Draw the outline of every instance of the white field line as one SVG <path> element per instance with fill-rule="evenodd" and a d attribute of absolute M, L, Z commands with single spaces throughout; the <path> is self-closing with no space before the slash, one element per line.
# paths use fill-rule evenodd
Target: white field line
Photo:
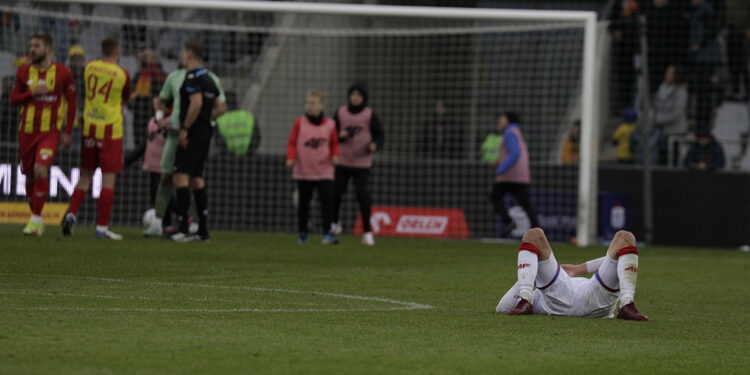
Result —
<path fill-rule="evenodd" d="M 224 299 L 208 298 L 173 298 L 157 297 L 135 296 L 123 296 L 101 295 L 76 294 L 62 293 L 45 293 L 37 292 L 15 291 L 0 291 L 0 295 L 20 295 L 39 296 L 62 297 L 88 298 L 101 299 L 114 299 L 133 300 L 156 301 L 184 301 L 207 302 L 222 302 L 227 303 L 236 301 Z M 314 306 L 318 306 L 321 304 L 315 303 L 276 302 L 270 301 L 243 300 L 243 302 L 286 305 Z"/>
<path fill-rule="evenodd" d="M 317 308 L 309 309 L 302 308 L 298 309 L 170 309 L 148 308 L 76 308 L 40 307 L 23 309 L 12 309 L 20 311 L 117 311 L 140 312 L 194 312 L 217 313 L 250 312 L 325 312 L 390 311 L 419 310 L 433 309 L 433 306 L 419 303 L 384 298 L 315 291 L 308 291 L 288 289 L 218 285 L 174 282 L 139 280 L 63 275 L 49 275 L 39 274 L 33 275 L 0 273 L 0 276 L 12 276 L 73 279 L 122 283 L 138 283 L 150 285 L 171 286 L 248 291 L 308 295 L 332 297 L 353 300 L 377 302 L 396 305 L 396 307 L 385 308 L 321 309 Z"/>

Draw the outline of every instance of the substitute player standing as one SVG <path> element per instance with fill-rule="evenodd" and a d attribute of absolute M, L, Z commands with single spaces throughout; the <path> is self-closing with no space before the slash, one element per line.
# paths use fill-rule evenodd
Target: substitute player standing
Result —
<path fill-rule="evenodd" d="M 506 312 L 510 315 L 541 314 L 601 318 L 612 317 L 619 300 L 618 319 L 644 321 L 649 319 L 636 310 L 634 299 L 637 278 L 639 254 L 634 236 L 631 232 L 621 231 L 617 232 L 612 240 L 605 256 L 579 265 L 559 265 L 543 231 L 539 228 L 532 228 L 525 233 L 518 251 L 517 282 L 501 299 L 496 308 L 496 312 Z M 586 273 L 595 273 L 592 278 L 576 277 Z"/>
<path fill-rule="evenodd" d="M 102 171 L 102 188 L 98 202 L 98 217 L 95 238 L 121 240 L 122 236 L 112 232 L 108 229 L 111 210 L 114 202 L 114 192 L 116 177 L 123 167 L 123 114 L 124 104 L 130 94 L 130 78 L 128 72 L 117 64 L 121 54 L 119 41 L 114 38 L 104 38 L 101 43 L 102 58 L 88 63 L 84 73 L 86 92 L 85 99 L 83 133 L 81 152 L 81 176 L 71 197 L 68 210 L 62 222 L 62 231 L 65 236 L 71 235 L 78 210 L 85 198 L 97 166 Z"/>
<path fill-rule="evenodd" d="M 369 178 L 373 160 L 373 154 L 383 148 L 384 134 L 379 118 L 367 104 L 368 94 L 366 84 L 357 82 L 348 89 L 348 104 L 340 107 L 334 115 L 334 119 L 339 136 L 341 157 L 335 172 L 335 189 L 333 215 L 333 232 L 337 234 L 341 233 L 341 226 L 339 222 L 340 209 L 342 200 L 346 192 L 350 178 L 354 183 L 356 196 L 362 217 L 363 229 L 362 243 L 372 247 L 375 243 L 370 223 L 371 209 L 371 200 L 368 187 Z"/>
<path fill-rule="evenodd" d="M 29 222 L 23 230 L 23 234 L 40 236 L 45 232 L 41 215 L 48 192 L 48 182 L 49 168 L 54 159 L 60 139 L 60 131 L 65 120 L 65 131 L 62 136 L 63 148 L 69 147 L 76 113 L 76 102 L 75 83 L 69 68 L 51 59 L 53 43 L 49 35 L 40 33 L 32 36 L 29 41 L 29 53 L 30 63 L 22 66 L 18 69 L 11 95 L 11 105 L 21 107 L 21 120 L 19 126 L 19 151 L 28 199 L 32 214 Z"/>
<path fill-rule="evenodd" d="M 207 69 L 203 67 L 204 47 L 200 41 L 187 41 L 184 46 L 182 54 L 182 62 L 187 70 L 187 74 L 180 91 L 180 119 L 181 127 L 178 138 L 179 144 L 175 157 L 175 172 L 173 182 L 177 197 L 177 213 L 179 217 L 179 232 L 170 237 L 177 242 L 208 241 L 210 238 L 207 224 L 208 208 L 208 200 L 205 183 L 203 176 L 204 164 L 208 157 L 213 130 L 212 123 L 212 117 L 220 93 L 218 88 Z M 199 219 L 199 228 L 197 234 L 192 236 L 189 232 L 188 213 L 190 205 L 190 188 L 192 188 Z"/>

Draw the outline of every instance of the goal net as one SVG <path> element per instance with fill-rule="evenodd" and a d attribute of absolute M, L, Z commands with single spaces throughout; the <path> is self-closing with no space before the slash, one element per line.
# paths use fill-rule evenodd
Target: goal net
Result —
<path fill-rule="evenodd" d="M 25 194 L 17 156 L 18 108 L 10 106 L 9 94 L 18 64 L 22 64 L 29 36 L 38 30 L 53 34 L 55 59 L 69 65 L 80 82 L 82 62 L 99 58 L 99 41 L 111 35 L 121 40 L 123 56 L 119 64 L 130 72 L 137 95 L 126 110 L 125 141 L 126 154 L 132 155 L 148 140 L 147 125 L 154 112 L 151 104 L 166 74 L 178 68 L 181 46 L 187 39 L 203 40 L 207 53 L 206 66 L 220 77 L 230 111 L 245 110 L 255 116 L 255 136 L 217 130 L 206 170 L 212 229 L 296 232 L 295 186 L 284 164 L 287 140 L 296 117 L 303 114 L 305 92 L 315 88 L 327 93 L 325 112 L 329 117 L 347 101 L 348 88 L 357 81 L 366 83 L 368 104 L 379 118 L 385 131 L 384 148 L 376 153 L 370 177 L 370 189 L 374 207 L 372 221 L 376 235 L 476 238 L 495 238 L 503 229 L 490 201 L 498 153 L 497 114 L 512 110 L 521 116 L 520 127 L 528 147 L 532 174 L 531 200 L 543 228 L 553 240 L 567 241 L 577 236 L 585 244 L 593 233 L 596 204 L 594 162 L 592 60 L 584 58 L 593 41 L 593 15 L 581 12 L 508 11 L 491 9 L 428 8 L 269 2 L 154 1 L 6 2 L 0 5 L 4 20 L 0 43 L 0 72 L 3 78 L 0 130 L 0 185 L 3 202 L 24 202 Z M 140 225 L 143 212 L 151 207 L 149 172 L 142 171 L 142 159 L 133 158 L 118 180 L 112 225 Z M 50 201 L 66 203 L 78 175 L 79 143 L 69 151 L 58 153 L 50 178 Z M 362 228 L 352 185 L 342 203 L 341 220 L 345 233 L 357 233 Z M 519 225 L 513 234 L 519 236 L 530 221 L 511 196 L 507 198 L 511 215 Z M 85 224 L 96 221 L 96 183 L 79 216 Z M 581 121 L 581 131 L 573 143 L 566 142 L 574 123 Z M 311 229 L 319 227 L 318 203 L 311 207 Z M 78 126 L 74 139 L 81 139 Z"/>

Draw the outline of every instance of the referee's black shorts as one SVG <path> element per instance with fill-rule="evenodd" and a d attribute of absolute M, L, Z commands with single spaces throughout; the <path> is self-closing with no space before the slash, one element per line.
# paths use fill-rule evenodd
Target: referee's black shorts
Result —
<path fill-rule="evenodd" d="M 178 146 L 175 157 L 175 165 L 176 173 L 185 173 L 192 177 L 203 177 L 204 169 L 204 164 L 208 157 L 213 130 L 210 126 L 208 127 L 191 128 L 188 133 L 188 145 L 186 149 Z"/>

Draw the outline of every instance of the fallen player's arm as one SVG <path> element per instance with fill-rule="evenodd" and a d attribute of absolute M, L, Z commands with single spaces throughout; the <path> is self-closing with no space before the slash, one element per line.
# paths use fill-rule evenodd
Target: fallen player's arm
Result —
<path fill-rule="evenodd" d="M 562 264 L 561 267 L 565 270 L 568 275 L 572 277 L 576 277 L 584 275 L 588 273 L 592 273 L 596 272 L 602 263 L 605 257 L 595 259 L 579 264 L 575 265 L 567 264 Z"/>

